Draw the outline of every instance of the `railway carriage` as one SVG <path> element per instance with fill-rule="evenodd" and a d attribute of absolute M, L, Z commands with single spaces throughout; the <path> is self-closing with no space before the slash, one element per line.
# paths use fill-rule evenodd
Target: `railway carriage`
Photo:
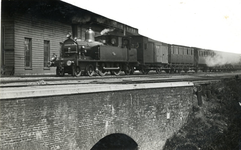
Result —
<path fill-rule="evenodd" d="M 190 47 L 183 46 L 179 45 L 170 45 L 169 52 L 169 62 L 170 70 L 173 72 L 178 71 L 178 72 L 182 71 L 186 71 L 193 70 L 194 68 L 194 50 Z"/>
<path fill-rule="evenodd" d="M 232 54 L 232 53 L 216 51 L 207 49 L 195 48 L 194 49 L 194 58 L 196 69 L 197 72 L 201 71 L 206 72 L 227 71 L 230 71 L 235 70 L 240 62 L 240 60 L 235 60 L 235 61 L 232 59 L 238 59 L 237 56 L 238 58 L 237 54 Z"/>
<path fill-rule="evenodd" d="M 204 71 L 207 70 L 208 67 L 207 66 L 205 59 L 207 55 L 207 53 L 205 49 L 198 48 L 194 47 L 193 50 L 194 48 L 194 61 L 196 68 L 195 67 L 196 72 L 200 71 Z"/>
<path fill-rule="evenodd" d="M 141 35 L 134 35 L 136 36 L 131 36 L 131 40 L 134 46 L 135 45 L 136 45 L 137 51 L 137 58 L 138 64 L 136 67 L 136 69 L 141 71 L 143 74 L 147 74 L 150 70 L 154 70 L 158 73 L 159 73 L 163 70 L 169 69 L 168 68 L 168 44 L 158 41 L 157 41 Z"/>

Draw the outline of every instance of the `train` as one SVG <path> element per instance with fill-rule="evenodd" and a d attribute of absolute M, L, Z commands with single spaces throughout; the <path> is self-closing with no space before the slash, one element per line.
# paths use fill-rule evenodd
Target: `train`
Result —
<path fill-rule="evenodd" d="M 95 36 L 95 32 L 90 28 L 85 32 L 85 40 L 74 38 L 71 37 L 71 33 L 67 35 L 67 39 L 63 41 L 59 57 L 55 53 L 49 62 L 49 67 L 56 67 L 56 76 L 63 76 L 67 73 L 76 76 L 86 75 L 91 76 L 97 74 L 104 77 L 108 72 L 113 75 L 120 75 L 121 71 L 128 75 L 132 75 L 135 71 L 139 71 L 144 74 L 148 74 L 149 71 L 153 70 L 157 73 L 196 72 L 202 71 L 204 72 L 208 71 L 239 70 L 241 69 L 241 59 L 240 55 L 236 54 L 205 49 L 180 45 L 170 44 L 158 41 L 142 35 L 132 35 L 124 36 L 112 34 L 106 34 Z M 229 56 L 230 60 L 225 60 L 225 56 Z"/>

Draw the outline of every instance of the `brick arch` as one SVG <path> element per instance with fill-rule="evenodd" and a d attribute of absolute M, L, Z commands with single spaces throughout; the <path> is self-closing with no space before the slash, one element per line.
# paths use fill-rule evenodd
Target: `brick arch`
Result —
<path fill-rule="evenodd" d="M 114 134 L 110 134 L 104 137 L 97 142 L 90 150 L 95 150 L 107 148 L 124 148 L 130 150 L 136 150 L 138 149 L 138 145 L 134 139 L 127 135 L 122 133 L 112 133 Z"/>
<path fill-rule="evenodd" d="M 110 127 L 106 130 L 102 125 L 101 129 L 96 129 L 100 131 L 99 133 L 91 137 L 92 141 L 90 141 L 90 143 L 86 145 L 88 147 L 85 149 L 90 150 L 91 150 L 92 147 L 102 139 L 111 135 L 114 135 L 119 134 L 128 136 L 131 139 L 138 145 L 138 150 L 143 150 L 150 146 L 151 145 L 147 145 L 146 142 L 149 143 L 151 139 L 150 139 L 146 136 L 143 135 L 143 132 L 141 132 L 138 130 L 133 129 L 128 127 L 129 126 L 128 123 L 129 123 L 128 121 L 126 125 L 119 128 L 120 126 L 117 127 L 116 125 L 108 126 Z"/>

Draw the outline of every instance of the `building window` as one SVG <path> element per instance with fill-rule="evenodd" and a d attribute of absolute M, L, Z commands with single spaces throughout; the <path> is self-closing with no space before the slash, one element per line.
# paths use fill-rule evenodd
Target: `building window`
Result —
<path fill-rule="evenodd" d="M 47 66 L 48 64 L 48 62 L 50 58 L 50 42 L 46 40 L 44 42 L 44 68 L 45 68 L 49 67 Z"/>
<path fill-rule="evenodd" d="M 32 39 L 30 38 L 25 38 L 24 47 L 25 45 L 25 68 L 32 68 Z"/>

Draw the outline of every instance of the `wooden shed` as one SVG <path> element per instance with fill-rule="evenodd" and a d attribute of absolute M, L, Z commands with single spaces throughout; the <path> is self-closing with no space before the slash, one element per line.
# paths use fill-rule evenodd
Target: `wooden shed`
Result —
<path fill-rule="evenodd" d="M 47 65 L 49 59 L 55 52 L 59 57 L 61 42 L 65 40 L 67 33 L 72 33 L 73 37 L 84 39 L 85 31 L 90 27 L 95 31 L 98 36 L 103 29 L 110 28 L 114 29 L 115 34 L 138 34 L 138 29 L 129 26 L 107 18 L 89 11 L 69 4 L 59 0 L 32 0 L 34 1 L 26 0 L 2 0 L 2 12 L 1 45 L 1 73 L 5 75 L 55 75 L 55 68 L 48 68 Z"/>

